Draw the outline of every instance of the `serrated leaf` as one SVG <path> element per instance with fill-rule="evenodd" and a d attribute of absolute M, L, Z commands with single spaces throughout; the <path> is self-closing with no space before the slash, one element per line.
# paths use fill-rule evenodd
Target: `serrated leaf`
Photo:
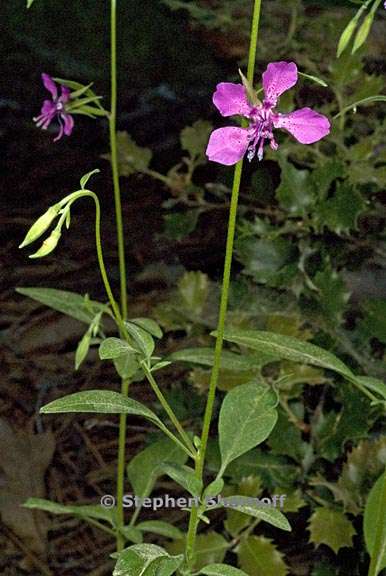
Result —
<path fill-rule="evenodd" d="M 114 526 L 114 510 L 95 505 L 74 505 L 60 504 L 49 500 L 38 498 L 30 498 L 22 505 L 25 507 L 31 509 L 37 509 L 54 514 L 67 514 L 78 517 L 85 518 L 90 518 L 98 520 L 103 520 Z"/>
<path fill-rule="evenodd" d="M 168 356 L 168 359 L 173 362 L 178 361 L 212 367 L 214 360 L 214 349 L 202 347 L 203 348 L 191 348 L 179 350 Z M 261 368 L 261 363 L 257 357 L 239 355 L 226 350 L 223 350 L 221 358 L 221 368 L 225 370 L 234 371 L 247 371 L 255 369 L 258 370 Z"/>
<path fill-rule="evenodd" d="M 373 338 L 374 337 L 384 344 L 386 344 L 386 300 L 377 299 L 379 300 L 369 300 L 363 304 L 363 308 L 365 316 L 360 323 L 360 330 L 362 334 L 369 338 Z"/>
<path fill-rule="evenodd" d="M 378 479 L 371 490 L 367 500 L 364 515 L 364 533 L 367 550 L 372 559 L 375 554 L 373 576 L 378 575 L 382 569 L 386 567 L 386 514 L 386 471 Z"/>
<path fill-rule="evenodd" d="M 210 122 L 203 120 L 198 120 L 191 126 L 186 127 L 182 130 L 180 135 L 181 145 L 184 150 L 188 151 L 192 158 L 205 158 L 205 151 L 211 131 L 213 130 L 213 126 Z"/>
<path fill-rule="evenodd" d="M 131 355 L 135 353 L 135 349 L 131 346 L 125 341 L 119 338 L 114 337 L 111 337 L 104 339 L 99 348 L 99 356 L 101 360 L 110 359 L 115 359 L 122 356 L 127 354 Z"/>
<path fill-rule="evenodd" d="M 349 368 L 333 354 L 315 345 L 290 337 L 269 332 L 253 330 L 244 330 L 232 328 L 225 330 L 224 339 L 231 342 L 274 356 L 294 361 L 317 366 L 335 371 L 351 379 L 353 375 Z"/>
<path fill-rule="evenodd" d="M 90 324 L 98 312 L 102 312 L 106 310 L 106 305 L 89 299 L 82 295 L 72 292 L 49 288 L 25 287 L 20 287 L 15 289 L 17 292 L 41 303 L 60 312 L 87 324 Z"/>
<path fill-rule="evenodd" d="M 302 215 L 309 211 L 315 202 L 316 198 L 314 193 L 314 189 L 312 185 L 309 171 L 297 168 L 283 157 L 279 157 L 279 161 L 281 168 L 281 181 L 279 186 L 276 191 L 276 196 L 282 207 L 286 209 L 291 215 L 296 216 Z"/>
<path fill-rule="evenodd" d="M 169 476 L 177 483 L 188 491 L 191 495 L 199 497 L 202 491 L 202 482 L 197 477 L 195 473 L 194 469 L 179 463 L 170 463 L 166 462 L 162 467 L 163 472 Z"/>
<path fill-rule="evenodd" d="M 291 527 L 285 516 L 277 509 L 273 507 L 261 505 L 257 503 L 255 504 L 251 503 L 251 497 L 238 495 L 227 497 L 226 501 L 220 500 L 220 505 L 235 510 L 239 512 L 253 517 L 266 522 L 284 531 L 291 531 Z"/>
<path fill-rule="evenodd" d="M 321 228 L 326 227 L 338 234 L 348 233 L 352 230 L 356 230 L 358 217 L 365 210 L 366 205 L 362 196 L 359 191 L 347 182 L 337 182 L 335 194 L 331 197 L 319 203 L 315 216 L 317 223 Z"/>
<path fill-rule="evenodd" d="M 194 562 L 193 570 L 198 571 L 200 570 L 209 564 L 216 563 L 220 563 L 224 560 L 225 554 L 229 546 L 229 544 L 222 535 L 213 531 L 212 531 L 198 535 L 196 539 Z M 169 552 L 175 554 L 183 553 L 185 549 L 185 540 L 179 540 L 176 542 L 169 543 L 165 546 Z"/>
<path fill-rule="evenodd" d="M 211 564 L 201 569 L 200 574 L 207 576 L 247 576 L 246 573 L 239 569 L 228 565 L 222 564 Z"/>
<path fill-rule="evenodd" d="M 341 324 L 345 310 L 350 294 L 343 279 L 339 275 L 337 271 L 332 269 L 330 263 L 327 263 L 323 270 L 319 270 L 315 275 L 313 279 L 313 283 L 319 291 L 318 294 L 318 298 L 323 312 L 326 317 L 335 324 Z"/>
<path fill-rule="evenodd" d="M 118 558 L 116 565 L 113 572 L 113 576 L 171 576 L 181 564 L 183 560 L 183 555 L 171 556 L 162 548 L 153 544 L 136 544 L 120 552 Z"/>
<path fill-rule="evenodd" d="M 352 547 L 352 539 L 356 532 L 352 524 L 343 512 L 322 507 L 315 509 L 312 515 L 309 524 L 310 540 L 317 548 L 321 543 L 328 546 L 336 553 L 343 547 Z"/>
<path fill-rule="evenodd" d="M 251 382 L 237 387 L 226 395 L 221 406 L 218 426 L 219 432 L 219 443 L 222 463 L 221 472 L 223 473 L 230 462 L 253 448 L 266 439 L 272 430 L 277 420 L 277 397 L 275 392 L 267 386 Z"/>
<path fill-rule="evenodd" d="M 168 439 L 162 439 L 150 445 L 133 457 L 127 467 L 127 475 L 136 496 L 146 498 L 151 493 L 158 478 L 163 475 L 162 465 L 167 461 L 182 464 L 186 462 L 187 456 L 181 449 Z"/>
<path fill-rule="evenodd" d="M 289 421 L 288 416 L 281 407 L 278 410 L 278 420 L 273 430 L 268 439 L 268 443 L 273 453 L 286 455 L 297 461 L 301 461 L 305 454 L 307 446 L 303 441 L 301 431 L 293 423 Z"/>
<path fill-rule="evenodd" d="M 138 523 L 136 526 L 137 529 L 143 532 L 147 532 L 159 535 L 176 540 L 183 539 L 184 535 L 180 529 L 173 525 L 167 522 L 158 520 L 149 520 Z"/>
<path fill-rule="evenodd" d="M 270 539 L 260 536 L 251 536 L 242 541 L 237 551 L 241 568 L 250 576 L 285 576 L 289 573 L 288 568 L 283 559 L 282 555 L 277 549 Z"/>

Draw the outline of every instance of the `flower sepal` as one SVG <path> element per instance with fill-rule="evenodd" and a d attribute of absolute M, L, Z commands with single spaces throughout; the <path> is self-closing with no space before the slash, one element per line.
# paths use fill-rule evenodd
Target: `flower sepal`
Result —
<path fill-rule="evenodd" d="M 49 207 L 47 211 L 37 219 L 28 231 L 23 241 L 19 246 L 19 248 L 23 248 L 34 242 L 36 240 L 49 228 L 52 223 L 58 216 L 60 212 L 61 208 L 60 204 L 56 204 L 50 207 Z"/>
<path fill-rule="evenodd" d="M 242 81 L 242 83 L 246 91 L 249 103 L 254 107 L 263 105 L 262 104 L 262 102 L 258 99 L 256 90 L 254 89 L 252 84 L 245 76 L 241 70 L 240 68 L 238 71 Z"/>
<path fill-rule="evenodd" d="M 58 227 L 52 231 L 50 236 L 45 240 L 43 242 L 41 246 L 38 251 L 28 257 L 32 259 L 44 257 L 51 253 L 56 247 L 58 243 L 61 236 L 61 231 Z"/>

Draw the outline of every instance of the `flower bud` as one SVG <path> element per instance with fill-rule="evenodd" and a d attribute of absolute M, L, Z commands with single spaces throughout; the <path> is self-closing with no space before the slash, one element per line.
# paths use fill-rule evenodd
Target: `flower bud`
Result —
<path fill-rule="evenodd" d="M 27 233 L 23 241 L 19 246 L 20 249 L 30 244 L 39 238 L 49 227 L 55 218 L 58 216 L 60 208 L 56 205 L 49 208 L 43 215 L 39 217 L 31 227 Z"/>
<path fill-rule="evenodd" d="M 50 236 L 45 240 L 43 241 L 42 245 L 38 251 L 33 254 L 28 257 L 30 258 L 38 258 L 43 257 L 51 253 L 55 249 L 57 245 L 61 235 L 61 231 L 57 229 L 54 229 Z"/>

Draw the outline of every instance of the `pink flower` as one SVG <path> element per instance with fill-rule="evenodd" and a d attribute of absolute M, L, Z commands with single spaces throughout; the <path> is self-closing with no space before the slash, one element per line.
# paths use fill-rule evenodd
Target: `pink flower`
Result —
<path fill-rule="evenodd" d="M 66 110 L 66 105 L 70 99 L 70 92 L 69 88 L 65 86 L 61 86 L 61 92 L 59 96 L 57 87 L 52 77 L 44 73 L 42 75 L 42 80 L 45 87 L 51 94 L 53 100 L 44 100 L 40 115 L 33 119 L 37 126 L 45 130 L 46 130 L 55 117 L 59 124 L 59 132 L 54 141 L 59 140 L 64 134 L 68 136 L 71 134 L 74 126 L 74 122 L 73 118 Z"/>
<path fill-rule="evenodd" d="M 238 162 L 246 153 L 250 161 L 255 155 L 257 149 L 257 155 L 260 161 L 263 156 L 264 143 L 268 139 L 271 149 L 276 150 L 278 146 L 273 134 L 273 128 L 280 128 L 284 129 L 294 136 L 297 141 L 304 144 L 311 144 L 326 136 L 330 131 L 330 121 L 323 115 L 318 113 L 307 107 L 299 109 L 287 114 L 276 112 L 276 106 L 281 95 L 296 84 L 298 79 L 297 66 L 292 62 L 275 62 L 269 64 L 262 76 L 264 95 L 264 102 L 254 105 L 249 102 L 244 85 L 225 82 L 218 84 L 213 97 L 213 103 L 224 117 L 235 115 L 241 115 L 249 120 L 249 128 L 227 127 L 214 130 L 210 137 L 206 152 L 208 159 L 225 165 L 232 165 Z"/>

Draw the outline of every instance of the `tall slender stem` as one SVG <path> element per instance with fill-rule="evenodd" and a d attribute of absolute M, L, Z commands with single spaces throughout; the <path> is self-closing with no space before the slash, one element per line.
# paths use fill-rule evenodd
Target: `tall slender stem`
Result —
<path fill-rule="evenodd" d="M 210 381 L 199 452 L 196 462 L 196 476 L 202 480 L 207 447 L 220 368 L 224 336 L 224 331 L 228 302 L 231 270 L 236 223 L 238 201 L 243 164 L 243 160 L 240 160 L 235 167 L 229 217 L 221 297 L 213 366 Z M 253 83 L 261 5 L 262 0 L 255 0 L 253 13 L 247 72 L 247 78 L 252 85 Z M 199 517 L 199 507 L 193 507 L 191 511 L 186 546 L 186 560 L 188 568 L 192 567 Z"/>
<path fill-rule="evenodd" d="M 109 116 L 110 149 L 111 157 L 111 164 L 113 180 L 115 208 L 118 248 L 120 279 L 120 292 L 121 310 L 123 318 L 127 319 L 127 299 L 126 270 L 124 240 L 120 189 L 117 151 L 116 134 L 117 100 L 117 51 L 116 10 L 117 0 L 111 0 L 111 29 L 110 33 L 111 49 L 111 108 Z"/>
<path fill-rule="evenodd" d="M 117 0 L 111 0 L 110 32 L 111 52 L 111 108 L 109 116 L 110 149 L 114 194 L 118 249 L 120 280 L 120 292 L 121 312 L 124 321 L 127 317 L 127 287 L 123 224 L 121 203 L 116 136 L 117 98 L 117 22 L 116 14 L 117 10 Z M 119 424 L 118 462 L 117 467 L 117 548 L 118 552 L 123 549 L 124 541 L 119 529 L 123 526 L 124 520 L 123 502 L 124 488 L 125 466 L 126 425 L 127 417 L 125 414 L 121 414 Z M 121 388 L 121 393 L 126 396 L 128 393 L 129 381 L 122 379 Z"/>

